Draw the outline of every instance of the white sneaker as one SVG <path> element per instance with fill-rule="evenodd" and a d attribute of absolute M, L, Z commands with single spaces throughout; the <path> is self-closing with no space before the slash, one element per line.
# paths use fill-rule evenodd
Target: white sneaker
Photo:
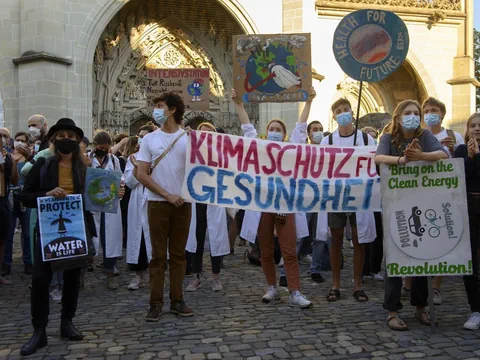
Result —
<path fill-rule="evenodd" d="M 379 274 L 372 273 L 371 276 L 373 280 L 378 281 L 384 281 L 384 276 L 382 274 L 378 273 Z"/>
<path fill-rule="evenodd" d="M 262 298 L 262 301 L 265 303 L 269 303 L 273 301 L 273 300 L 277 300 L 280 299 L 280 294 L 277 288 L 277 287 L 272 285 L 271 287 L 270 285 L 266 293 Z"/>
<path fill-rule="evenodd" d="M 216 292 L 224 290 L 223 289 L 223 287 L 219 279 L 213 279 L 212 282 L 212 290 Z"/>
<path fill-rule="evenodd" d="M 442 298 L 441 293 L 439 289 L 433 289 L 433 299 L 434 305 L 441 305 L 443 301 Z"/>
<path fill-rule="evenodd" d="M 478 330 L 480 327 L 480 314 L 479 312 L 476 312 L 472 313 L 467 321 L 463 326 L 464 329 L 471 330 Z"/>
<path fill-rule="evenodd" d="M 303 295 L 297 290 L 295 290 L 290 294 L 289 303 L 294 306 L 300 307 L 302 309 L 310 308 L 312 305 L 311 301 L 310 301 Z"/>
<path fill-rule="evenodd" d="M 62 291 L 57 288 L 56 288 L 50 292 L 50 299 L 53 301 L 57 302 L 61 302 L 62 298 Z"/>
<path fill-rule="evenodd" d="M 305 255 L 305 256 L 301 258 L 300 263 L 303 264 L 311 264 L 312 260 L 312 256 L 310 255 Z"/>
<path fill-rule="evenodd" d="M 141 287 L 143 286 L 143 280 L 141 279 L 137 276 L 135 276 L 131 281 L 129 285 L 128 286 L 128 290 L 134 291 L 132 290 L 137 290 Z"/>
<path fill-rule="evenodd" d="M 194 292 L 198 290 L 200 288 L 201 284 L 201 283 L 200 279 L 195 277 L 190 283 L 187 287 L 186 290 L 188 292 Z"/>

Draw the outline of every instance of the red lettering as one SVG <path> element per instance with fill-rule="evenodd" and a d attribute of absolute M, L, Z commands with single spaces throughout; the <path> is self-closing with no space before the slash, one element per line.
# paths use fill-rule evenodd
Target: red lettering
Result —
<path fill-rule="evenodd" d="M 237 162 L 236 170 L 241 171 L 242 167 L 244 148 L 244 142 L 242 138 L 239 138 L 237 143 L 233 146 L 232 142 L 232 138 L 226 135 L 224 139 L 223 150 L 224 168 L 227 169 L 229 168 L 229 155 L 232 159 L 236 158 Z"/>
<path fill-rule="evenodd" d="M 262 170 L 266 175 L 270 175 L 274 173 L 276 170 L 276 163 L 275 158 L 272 152 L 273 148 L 275 148 L 280 151 L 281 147 L 278 143 L 273 142 L 269 142 L 266 147 L 266 151 L 267 155 L 270 160 L 271 164 L 271 169 L 266 166 L 262 166 Z"/>
<path fill-rule="evenodd" d="M 333 148 L 329 147 L 324 150 L 330 155 L 328 162 L 328 172 L 327 174 L 328 178 L 332 178 L 333 176 L 333 172 L 335 165 L 336 154 L 338 154 L 342 152 L 343 151 L 339 148 Z"/>
<path fill-rule="evenodd" d="M 217 136 L 216 134 L 216 150 L 218 162 L 219 167 L 221 168 L 223 164 L 222 165 L 223 160 L 222 155 L 222 151 L 223 135 L 218 134 Z"/>
<path fill-rule="evenodd" d="M 260 171 L 259 168 L 259 162 L 258 155 L 257 144 L 255 140 L 252 140 L 246 154 L 245 159 L 243 166 L 243 172 L 248 172 L 248 169 L 249 165 L 253 165 L 255 170 L 255 174 L 258 175 Z"/>
<path fill-rule="evenodd" d="M 307 178 L 308 176 L 308 172 L 310 163 L 311 153 L 311 146 L 298 146 L 297 149 L 296 159 L 294 171 L 294 178 L 297 179 L 300 167 L 303 166 L 302 177 L 303 178 Z M 302 149 L 305 149 L 305 159 L 302 159 Z"/>
<path fill-rule="evenodd" d="M 323 147 L 312 146 L 311 149 L 311 168 L 310 172 L 312 177 L 315 179 L 319 178 L 322 172 L 324 164 L 325 156 L 325 148 Z M 317 150 L 319 154 L 318 157 L 318 162 L 317 159 Z M 319 165 L 317 169 L 316 170 L 315 165 Z"/>
<path fill-rule="evenodd" d="M 377 168 L 373 160 L 373 158 L 369 158 L 368 165 L 368 175 L 371 177 L 376 177 L 378 175 Z M 374 172 L 369 171 L 373 168 L 374 170 Z"/>
<path fill-rule="evenodd" d="M 192 164 L 196 164 L 197 162 L 202 165 L 205 165 L 205 161 L 201 152 L 200 153 L 200 148 L 206 136 L 206 133 L 191 131 L 190 134 L 191 140 L 191 144 L 190 163 Z M 197 134 L 200 134 L 199 138 L 197 140 Z"/>
<path fill-rule="evenodd" d="M 285 171 L 282 167 L 282 161 L 284 153 L 288 150 L 295 150 L 297 146 L 293 145 L 285 145 L 279 152 L 279 154 L 277 158 L 277 168 L 279 173 L 283 176 L 291 176 L 292 172 L 291 170 Z"/>
<path fill-rule="evenodd" d="M 361 156 L 357 158 L 356 173 L 356 177 L 359 177 L 360 169 L 364 167 L 362 165 L 361 163 L 366 160 L 368 161 L 368 158 L 363 156 Z"/>
<path fill-rule="evenodd" d="M 342 170 L 344 166 L 352 156 L 355 151 L 355 149 L 347 148 L 343 148 L 343 153 L 347 154 L 346 155 L 342 160 L 336 170 L 334 174 L 335 179 L 336 178 L 350 178 L 350 174 L 346 173 L 341 173 L 340 171 Z"/>
<path fill-rule="evenodd" d="M 213 135 L 212 133 L 208 133 L 207 136 L 207 155 L 208 153 L 207 160 L 207 165 L 211 167 L 218 167 L 218 163 L 213 160 L 213 148 L 212 150 Z"/>

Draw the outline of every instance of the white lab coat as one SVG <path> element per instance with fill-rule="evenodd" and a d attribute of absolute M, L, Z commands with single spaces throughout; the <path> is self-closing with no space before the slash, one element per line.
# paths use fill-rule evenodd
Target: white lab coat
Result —
<path fill-rule="evenodd" d="M 105 213 L 105 244 L 106 249 L 104 249 L 106 258 L 117 258 L 122 256 L 123 235 L 122 226 L 122 219 L 120 203 L 119 201 L 117 212 L 116 214 L 112 213 Z M 92 239 L 98 255 L 100 244 L 100 228 L 101 212 L 93 212 L 97 234 L 99 236 Z M 119 159 L 115 155 L 109 154 L 109 158 L 108 162 L 104 168 L 105 170 L 116 171 L 121 171 Z M 92 152 L 89 157 L 89 158 L 92 163 L 92 167 L 99 168 L 100 164 Z"/>
<path fill-rule="evenodd" d="M 148 220 L 148 192 L 144 190 L 144 186 L 137 180 L 133 174 L 134 167 L 129 157 L 127 162 L 124 175 L 125 179 L 125 184 L 131 189 L 131 193 L 128 208 L 127 250 L 126 257 L 128 264 L 138 264 L 138 260 L 140 252 L 142 233 L 143 233 L 148 260 L 150 263 L 152 256 L 152 250 L 149 227 Z"/>
<path fill-rule="evenodd" d="M 227 214 L 225 208 L 212 205 L 207 205 L 207 232 L 210 245 L 210 251 L 212 257 L 222 256 L 230 254 L 230 248 L 227 224 Z M 187 242 L 186 250 L 191 253 L 196 253 L 197 246 L 196 231 L 196 204 L 192 202 L 192 213 L 189 234 Z"/>
<path fill-rule="evenodd" d="M 357 230 L 358 234 L 358 239 L 360 244 L 370 243 L 374 241 L 377 236 L 375 223 L 374 212 L 357 212 L 356 215 Z M 326 242 L 328 238 L 328 213 L 324 212 L 319 212 L 318 217 L 316 235 L 317 240 L 324 241 Z"/>
<path fill-rule="evenodd" d="M 240 237 L 254 244 L 256 238 L 261 217 L 262 212 L 246 210 L 244 217 Z M 299 239 L 309 236 L 309 230 L 306 215 L 306 213 L 295 213 L 296 231 L 296 238 Z"/>

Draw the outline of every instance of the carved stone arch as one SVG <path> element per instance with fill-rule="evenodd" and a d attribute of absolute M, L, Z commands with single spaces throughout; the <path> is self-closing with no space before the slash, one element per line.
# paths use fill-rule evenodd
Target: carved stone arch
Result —
<path fill-rule="evenodd" d="M 184 125 L 186 126 L 190 126 L 193 130 L 197 129 L 198 125 L 203 122 L 208 122 L 212 123 L 216 127 L 220 126 L 218 117 L 210 111 L 205 111 L 195 110 L 187 113 L 184 117 Z"/>

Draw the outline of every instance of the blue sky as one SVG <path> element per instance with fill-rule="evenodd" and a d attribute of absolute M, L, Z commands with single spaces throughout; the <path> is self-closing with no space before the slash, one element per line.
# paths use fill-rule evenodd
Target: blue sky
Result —
<path fill-rule="evenodd" d="M 475 0 L 474 3 L 474 28 L 480 31 L 480 0 Z"/>

